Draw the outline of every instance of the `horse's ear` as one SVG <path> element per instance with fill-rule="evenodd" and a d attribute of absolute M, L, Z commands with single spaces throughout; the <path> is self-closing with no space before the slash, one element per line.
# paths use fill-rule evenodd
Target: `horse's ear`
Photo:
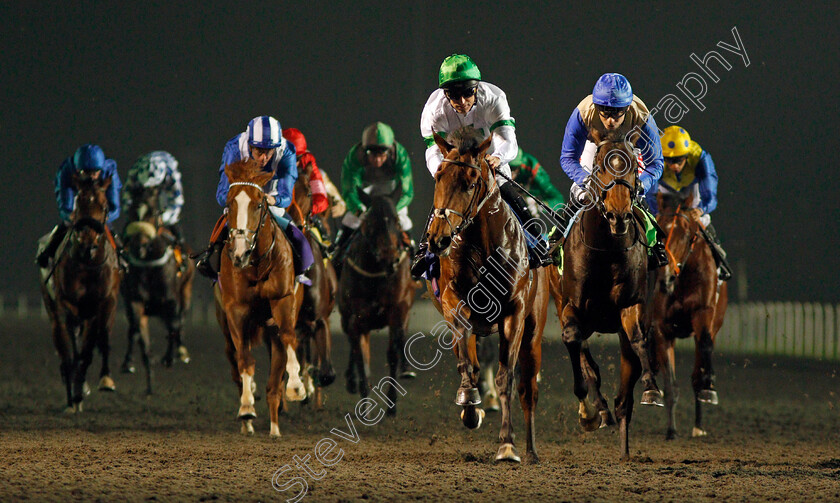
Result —
<path fill-rule="evenodd" d="M 435 142 L 441 151 L 444 157 L 455 147 L 450 144 L 438 133 L 433 131 L 433 137 Z"/>
<path fill-rule="evenodd" d="M 492 142 L 493 135 L 492 131 L 489 136 L 478 146 L 478 155 L 484 154 L 489 148 Z"/>
<path fill-rule="evenodd" d="M 356 190 L 360 200 L 365 206 L 365 207 L 369 208 L 371 207 L 372 199 L 370 195 L 362 190 L 360 187 L 357 187 Z"/>

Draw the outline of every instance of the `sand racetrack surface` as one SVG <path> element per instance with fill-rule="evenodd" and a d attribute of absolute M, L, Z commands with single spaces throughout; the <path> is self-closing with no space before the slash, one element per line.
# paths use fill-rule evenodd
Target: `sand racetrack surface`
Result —
<path fill-rule="evenodd" d="M 482 428 L 469 432 L 462 425 L 453 402 L 458 383 L 453 355 L 446 354 L 438 365 L 406 382 L 396 418 L 385 418 L 372 427 L 360 424 L 353 415 L 358 398 L 344 391 L 348 344 L 334 323 L 333 356 L 338 378 L 326 391 L 326 404 L 320 412 L 294 402 L 280 421 L 282 439 L 269 439 L 266 400 L 257 401 L 256 436 L 241 436 L 235 416 L 239 405 L 217 325 L 189 324 L 186 339 L 193 362 L 170 369 L 155 366 L 156 394 L 145 397 L 142 373 L 127 376 L 118 372 L 125 346 L 125 323 L 121 314 L 112 341 L 111 365 L 118 390 L 114 393 L 92 391 L 81 414 L 62 415 L 64 394 L 46 320 L 3 318 L 0 339 L 0 500 L 173 501 L 283 501 L 303 492 L 302 479 L 308 487 L 301 501 L 505 501 L 752 501 L 761 500 L 840 501 L 840 363 L 714 353 L 720 405 L 705 407 L 706 438 L 691 438 L 694 404 L 689 380 L 692 353 L 677 353 L 681 398 L 678 408 L 678 439 L 665 441 L 665 409 L 635 406 L 630 439 L 631 462 L 619 462 L 618 433 L 615 427 L 585 434 L 577 423 L 577 401 L 571 390 L 571 370 L 564 346 L 555 339 L 544 343 L 543 371 L 536 425 L 540 465 L 493 464 L 500 421 L 498 413 L 489 413 Z M 616 391 L 618 346 L 595 342 L 592 349 L 602 368 L 604 394 L 611 403 Z M 374 337 L 372 370 L 374 384 L 386 373 L 385 334 Z M 315 445 L 324 438 L 334 439 L 333 465 L 324 469 L 314 458 Z M 266 352 L 258 347 L 257 378 L 262 395 L 267 369 Z M 333 428 L 348 432 L 347 413 L 359 437 L 355 443 L 331 433 Z M 156 361 L 163 352 L 162 328 L 153 320 Z M 410 333 L 430 328 L 439 319 L 421 320 L 413 317 Z M 514 427 L 521 437 L 523 422 L 517 399 L 513 408 Z M 295 458 L 307 457 L 316 479 L 295 466 Z M 96 355 L 87 380 L 95 388 L 100 360 Z M 429 340 L 419 353 L 431 357 L 435 342 Z M 274 478 L 279 491 L 272 486 L 272 476 L 285 465 L 291 467 Z M 525 440 L 516 442 L 522 455 Z"/>

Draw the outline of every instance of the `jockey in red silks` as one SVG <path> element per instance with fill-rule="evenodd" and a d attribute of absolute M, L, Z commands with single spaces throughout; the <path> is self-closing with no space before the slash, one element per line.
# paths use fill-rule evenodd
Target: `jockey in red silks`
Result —
<path fill-rule="evenodd" d="M 320 217 L 329 207 L 329 201 L 326 187 L 323 175 L 318 167 L 315 156 L 308 150 L 306 139 L 302 132 L 298 129 L 294 128 L 286 128 L 282 130 L 282 136 L 294 145 L 296 153 L 298 173 L 305 171 L 308 164 L 312 166 L 309 185 L 312 196 L 311 220 L 314 227 L 318 229 L 320 240 L 328 239 L 328 234 L 321 221 Z"/>

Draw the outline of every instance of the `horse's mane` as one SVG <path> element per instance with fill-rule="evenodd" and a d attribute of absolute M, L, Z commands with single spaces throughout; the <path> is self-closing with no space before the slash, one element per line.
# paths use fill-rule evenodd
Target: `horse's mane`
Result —
<path fill-rule="evenodd" d="M 483 140 L 479 131 L 472 126 L 464 126 L 452 132 L 448 135 L 447 141 L 455 147 L 457 147 L 459 154 L 465 154 L 469 152 L 475 153 Z"/>
<path fill-rule="evenodd" d="M 261 186 L 265 184 L 271 178 L 272 173 L 263 171 L 259 168 L 257 163 L 254 159 L 250 159 L 236 161 L 229 164 L 225 167 L 229 182 L 238 182 L 255 183 Z"/>

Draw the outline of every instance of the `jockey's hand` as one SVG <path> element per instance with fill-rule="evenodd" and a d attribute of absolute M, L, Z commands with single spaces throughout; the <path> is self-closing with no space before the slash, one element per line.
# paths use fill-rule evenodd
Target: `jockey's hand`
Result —
<path fill-rule="evenodd" d="M 688 211 L 689 215 L 693 220 L 698 221 L 703 215 L 703 211 L 699 208 L 692 208 L 692 209 Z"/>
<path fill-rule="evenodd" d="M 346 203 L 342 200 L 334 201 L 331 207 L 331 214 L 333 218 L 339 218 L 346 213 Z"/>
<path fill-rule="evenodd" d="M 271 204 L 272 206 L 276 204 L 276 198 L 273 196 L 270 195 L 266 196 L 266 200 L 270 206 Z"/>
<path fill-rule="evenodd" d="M 491 168 L 495 170 L 496 169 L 498 168 L 501 162 L 500 158 L 499 158 L 495 156 L 488 156 L 487 155 L 486 160 Z"/>

